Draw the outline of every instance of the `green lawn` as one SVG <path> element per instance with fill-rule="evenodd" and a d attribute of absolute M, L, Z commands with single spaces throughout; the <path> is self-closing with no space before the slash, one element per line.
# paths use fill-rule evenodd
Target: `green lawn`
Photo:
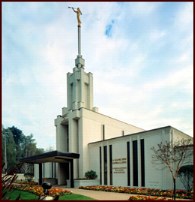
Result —
<path fill-rule="evenodd" d="M 26 191 L 14 190 L 6 194 L 6 198 L 7 196 L 9 200 L 16 200 L 19 195 L 20 195 L 20 200 L 37 200 L 38 198 L 38 196 L 32 193 Z"/>
<path fill-rule="evenodd" d="M 96 200 L 94 199 L 83 195 L 75 194 L 66 194 L 62 196 L 58 199 L 61 200 Z"/>
<path fill-rule="evenodd" d="M 37 200 L 38 198 L 38 196 L 32 193 L 26 191 L 14 190 L 10 192 L 8 193 L 10 194 L 5 195 L 9 197 L 9 200 L 16 200 L 16 199 L 20 194 L 20 200 Z M 59 200 L 96 200 L 94 199 L 83 195 L 75 194 L 64 194 L 64 195 L 59 197 Z"/>

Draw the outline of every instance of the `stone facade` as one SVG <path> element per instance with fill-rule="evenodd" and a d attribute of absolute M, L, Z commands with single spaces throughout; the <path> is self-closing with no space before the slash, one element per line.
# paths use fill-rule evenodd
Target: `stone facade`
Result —
<path fill-rule="evenodd" d="M 174 138 L 190 138 L 187 135 L 170 126 L 166 126 L 168 127 L 159 128 L 147 131 L 145 131 L 121 137 L 113 138 L 103 141 L 95 142 L 89 144 L 89 164 L 91 165 L 91 169 L 95 170 L 98 175 L 100 179 L 100 183 L 104 185 L 112 185 L 136 187 L 158 188 L 163 189 L 173 189 L 172 179 L 169 170 L 165 168 L 161 165 L 156 165 L 152 160 L 153 152 L 151 148 L 161 142 L 169 141 L 172 139 L 172 135 L 174 135 Z M 181 184 L 178 180 L 178 184 L 177 188 L 183 188 Z M 193 164 L 193 157 L 188 162 L 188 164 Z M 106 166 L 105 163 L 105 158 L 106 159 Z"/>
<path fill-rule="evenodd" d="M 172 179 L 168 170 L 156 165 L 152 164 L 152 152 L 151 147 L 156 145 L 162 141 L 175 141 L 182 138 L 189 138 L 190 136 L 170 126 L 155 129 L 146 131 L 143 129 L 110 117 L 98 112 L 98 108 L 93 106 L 93 73 L 86 73 L 84 69 L 85 61 L 80 55 L 75 61 L 75 66 L 72 73 L 67 73 L 67 107 L 62 108 L 62 113 L 55 118 L 56 134 L 56 150 L 63 152 L 71 152 L 80 154 L 80 158 L 74 160 L 74 173 L 75 183 L 85 183 L 78 179 L 85 178 L 85 172 L 92 170 L 96 171 L 98 176 L 96 183 L 104 185 L 126 186 L 135 187 L 148 187 L 153 188 L 168 189 L 172 188 Z M 69 185 L 69 163 L 61 163 L 51 164 L 48 163 L 43 166 L 45 178 L 56 178 L 58 185 Z M 178 183 L 179 188 L 182 188 L 182 184 Z M 194 164 L 191 158 L 191 164 Z"/>
<path fill-rule="evenodd" d="M 86 172 L 92 169 L 97 172 L 100 184 L 107 185 L 117 185 L 126 186 L 145 187 L 168 189 L 172 187 L 172 180 L 169 171 L 153 165 L 151 157 L 152 155 L 151 147 L 156 145 L 162 141 L 176 140 L 179 138 L 189 138 L 189 136 L 180 131 L 169 126 L 146 131 L 141 128 L 125 123 L 121 121 L 102 114 L 98 112 L 97 108 L 93 106 L 93 74 L 84 72 L 84 58 L 81 65 L 78 59 L 74 61 L 76 66 L 73 70 L 73 73 L 67 73 L 67 100 L 68 106 L 62 109 L 62 115 L 57 116 L 55 120 L 56 132 L 56 149 L 63 152 L 72 152 L 79 153 L 81 157 L 77 160 L 74 160 L 74 178 L 84 178 Z M 57 176 L 59 184 L 63 184 L 68 178 L 64 172 L 68 170 L 64 166 L 57 164 Z"/>

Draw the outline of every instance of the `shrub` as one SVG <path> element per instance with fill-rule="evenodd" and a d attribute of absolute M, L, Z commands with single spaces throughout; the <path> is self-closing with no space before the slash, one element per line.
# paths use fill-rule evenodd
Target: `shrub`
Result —
<path fill-rule="evenodd" d="M 25 173 L 24 176 L 28 182 L 31 182 L 34 176 L 34 174 L 32 173 Z"/>
<path fill-rule="evenodd" d="M 89 171 L 85 173 L 85 177 L 88 179 L 96 179 L 97 177 L 96 172 L 92 170 L 90 171 Z"/>

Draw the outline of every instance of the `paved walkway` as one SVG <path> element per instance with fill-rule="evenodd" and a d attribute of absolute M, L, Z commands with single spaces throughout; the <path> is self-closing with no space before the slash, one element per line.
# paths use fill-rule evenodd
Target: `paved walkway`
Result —
<path fill-rule="evenodd" d="M 75 188 L 66 188 L 64 189 L 72 191 L 72 193 L 84 195 L 92 198 L 98 200 L 128 200 L 130 196 L 130 194 L 120 193 L 109 192 L 99 191 L 87 190 Z"/>
<path fill-rule="evenodd" d="M 70 188 L 59 186 L 60 187 L 70 191 L 75 194 L 79 194 L 90 197 L 97 200 L 128 200 L 130 196 L 135 195 L 133 194 L 120 193 L 110 192 L 101 191 L 87 190 L 75 188 Z M 193 200 L 191 199 L 186 199 L 185 200 L 189 201 Z M 183 200 L 185 199 L 176 199 L 177 200 Z M 172 199 L 170 198 L 169 198 L 170 200 Z"/>

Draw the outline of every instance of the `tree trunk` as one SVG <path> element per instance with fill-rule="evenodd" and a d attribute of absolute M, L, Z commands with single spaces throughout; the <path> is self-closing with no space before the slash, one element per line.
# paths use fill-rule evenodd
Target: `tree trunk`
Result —
<path fill-rule="evenodd" d="M 173 194 L 173 199 L 176 200 L 176 180 L 177 179 L 173 178 L 173 183 L 174 187 Z"/>

